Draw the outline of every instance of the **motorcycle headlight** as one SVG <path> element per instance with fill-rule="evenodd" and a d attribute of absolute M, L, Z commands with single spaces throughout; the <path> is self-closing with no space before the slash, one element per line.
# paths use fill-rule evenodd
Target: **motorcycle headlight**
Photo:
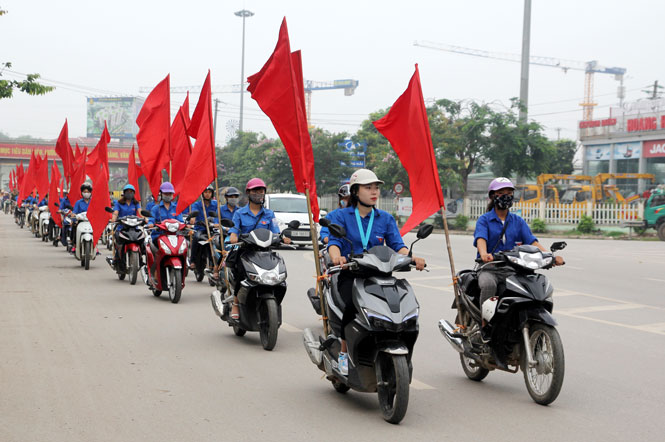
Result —
<path fill-rule="evenodd" d="M 375 318 L 373 319 L 378 319 L 384 321 L 393 323 L 392 322 L 392 320 L 388 317 L 372 310 L 371 309 L 363 308 L 364 312 L 368 319 Z"/>
<path fill-rule="evenodd" d="M 286 277 L 286 273 L 279 273 L 279 264 L 274 268 L 269 270 L 265 270 L 255 265 L 254 267 L 257 271 L 254 281 L 267 285 L 276 285 L 282 282 Z"/>
<path fill-rule="evenodd" d="M 551 264 L 552 260 L 552 256 L 543 256 L 542 252 L 534 253 L 519 252 L 519 257 L 515 256 L 508 256 L 508 259 L 513 263 L 520 266 L 533 270 L 539 269 Z"/>
<path fill-rule="evenodd" d="M 167 229 L 169 232 L 174 233 L 178 231 L 179 225 L 178 223 L 172 223 L 166 222 L 165 225 Z"/>
<path fill-rule="evenodd" d="M 415 318 L 418 318 L 419 314 L 419 309 L 418 307 L 405 316 L 403 322 L 407 322 L 408 321 Z"/>

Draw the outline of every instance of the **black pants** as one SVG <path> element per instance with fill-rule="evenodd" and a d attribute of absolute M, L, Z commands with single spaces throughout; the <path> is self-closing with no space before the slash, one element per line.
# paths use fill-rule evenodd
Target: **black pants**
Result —
<path fill-rule="evenodd" d="M 355 278 L 351 272 L 343 271 L 339 273 L 337 284 L 338 291 L 345 305 L 343 311 L 341 331 L 340 335 L 341 339 L 345 340 L 345 327 L 353 321 L 356 315 L 357 311 L 353 302 L 352 295 L 353 285 Z"/>

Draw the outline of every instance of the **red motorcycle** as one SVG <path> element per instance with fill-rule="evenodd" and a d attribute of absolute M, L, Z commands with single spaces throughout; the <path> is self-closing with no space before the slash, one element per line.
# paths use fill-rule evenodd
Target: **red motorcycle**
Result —
<path fill-rule="evenodd" d="M 142 274 L 154 296 L 160 296 L 163 291 L 168 290 L 169 298 L 172 303 L 178 303 L 184 286 L 188 270 L 187 258 L 188 252 L 187 232 L 190 230 L 187 224 L 174 219 L 168 219 L 155 225 L 153 229 L 157 229 L 161 233 L 157 240 L 158 248 L 151 242 L 147 250 L 147 269 Z M 197 216 L 194 212 L 188 217 Z"/>

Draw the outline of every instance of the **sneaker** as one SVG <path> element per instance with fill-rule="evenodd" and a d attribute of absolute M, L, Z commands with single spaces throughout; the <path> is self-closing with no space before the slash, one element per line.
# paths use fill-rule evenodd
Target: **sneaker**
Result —
<path fill-rule="evenodd" d="M 348 357 L 346 353 L 342 352 L 339 353 L 338 362 L 338 370 L 342 375 L 347 376 L 348 374 Z"/>

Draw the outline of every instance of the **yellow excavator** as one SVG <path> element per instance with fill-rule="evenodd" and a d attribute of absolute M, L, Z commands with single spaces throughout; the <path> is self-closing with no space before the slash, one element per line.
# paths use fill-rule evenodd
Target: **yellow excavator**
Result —
<path fill-rule="evenodd" d="M 582 203 L 591 198 L 592 190 L 590 185 L 592 178 L 586 175 L 554 174 L 542 174 L 537 177 L 537 184 L 520 184 L 516 185 L 515 199 L 517 202 L 536 203 L 542 200 L 549 202 L 568 204 L 578 203 Z M 558 186 L 548 183 L 554 180 L 575 182 L 566 186 L 562 196 L 560 196 Z"/>
<path fill-rule="evenodd" d="M 603 184 L 610 179 L 618 180 L 625 179 L 646 179 L 653 183 L 655 182 L 655 176 L 652 174 L 628 173 L 600 173 L 593 178 L 592 187 L 593 197 L 594 201 L 599 202 L 606 198 L 612 198 L 618 203 L 625 204 L 630 203 L 640 198 L 640 195 L 636 193 L 626 198 L 620 191 L 617 185 L 613 184 Z"/>

